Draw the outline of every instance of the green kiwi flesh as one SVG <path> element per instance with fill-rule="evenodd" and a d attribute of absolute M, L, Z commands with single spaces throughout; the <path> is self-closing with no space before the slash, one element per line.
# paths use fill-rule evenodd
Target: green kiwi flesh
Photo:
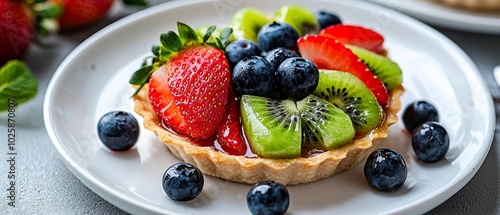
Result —
<path fill-rule="evenodd" d="M 300 156 L 301 150 L 301 138 L 302 134 L 299 116 L 299 113 L 294 102 L 290 100 L 277 100 L 261 97 L 249 95 L 242 95 L 240 103 L 242 122 L 246 137 L 254 153 L 260 156 L 268 158 L 292 158 Z"/>
<path fill-rule="evenodd" d="M 347 47 L 364 62 L 370 70 L 385 84 L 387 89 L 390 90 L 397 86 L 401 84 L 403 80 L 402 75 L 402 71 L 398 65 L 394 62 L 388 58 L 368 50 L 364 49 L 360 47 L 352 46 L 348 45 Z"/>
<path fill-rule="evenodd" d="M 371 131 L 378 126 L 382 118 L 382 109 L 378 104 L 376 98 L 370 90 L 365 86 L 363 82 L 356 77 L 346 72 L 329 70 L 320 70 L 319 77 L 319 82 L 314 94 L 330 102 L 334 105 L 343 110 L 350 118 L 357 133 L 363 133 Z"/>
<path fill-rule="evenodd" d="M 270 22 L 266 15 L 259 10 L 254 8 L 243 8 L 236 12 L 231 19 L 229 23 L 229 27 L 233 28 L 233 32 L 232 34 L 236 40 L 245 39 L 255 42 L 257 42 L 257 35 L 260 29 L 266 24 Z"/>
<path fill-rule="evenodd" d="M 300 156 L 302 149 L 302 145 L 306 145 L 321 149 L 331 149 L 343 146 L 351 141 L 355 135 L 355 131 L 349 116 L 341 110 L 329 102 L 314 95 L 310 95 L 301 101 L 285 100 L 279 100 L 249 95 L 243 95 L 240 102 L 242 122 L 246 137 L 254 153 L 262 157 L 271 158 L 292 158 Z"/>
<path fill-rule="evenodd" d="M 284 22 L 292 26 L 298 33 L 299 37 L 303 36 L 307 34 L 317 34 L 320 29 L 319 24 L 316 17 L 312 12 L 305 8 L 299 6 L 293 5 L 285 5 L 277 10 L 273 16 L 273 20 L 277 22 Z"/>
<path fill-rule="evenodd" d="M 355 131 L 349 116 L 340 109 L 329 102 L 314 95 L 310 95 L 304 99 L 297 102 L 297 109 L 299 110 L 301 118 L 302 132 L 303 135 L 302 140 L 303 145 L 314 145 L 318 144 L 322 147 L 313 147 L 315 148 L 330 149 L 342 147 L 352 141 L 355 134 Z"/>

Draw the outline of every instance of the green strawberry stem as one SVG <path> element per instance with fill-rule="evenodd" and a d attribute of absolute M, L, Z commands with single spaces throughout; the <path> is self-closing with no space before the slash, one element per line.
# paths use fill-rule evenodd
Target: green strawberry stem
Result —
<path fill-rule="evenodd" d="M 160 45 L 154 45 L 151 50 L 153 55 L 145 58 L 141 68 L 134 72 L 129 80 L 130 84 L 139 86 L 131 97 L 134 97 L 142 89 L 145 84 L 149 82 L 150 76 L 162 65 L 166 63 L 169 59 L 173 57 L 184 48 L 192 45 L 205 44 L 213 46 L 225 52 L 225 46 L 229 43 L 229 39 L 232 33 L 232 28 L 226 28 L 221 32 L 220 38 L 214 36 L 215 42 L 208 42 L 216 28 L 216 26 L 210 26 L 202 37 L 194 30 L 189 26 L 181 22 L 177 22 L 178 34 L 172 31 L 167 32 L 160 35 Z"/>

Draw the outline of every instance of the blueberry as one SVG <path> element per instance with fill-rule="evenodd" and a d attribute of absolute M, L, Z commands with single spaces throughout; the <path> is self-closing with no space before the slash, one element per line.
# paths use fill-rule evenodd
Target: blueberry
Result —
<path fill-rule="evenodd" d="M 403 121 L 407 130 L 412 133 L 417 126 L 425 122 L 430 121 L 439 121 L 439 115 L 437 109 L 433 105 L 426 101 L 416 101 L 406 107 L 403 116 Z"/>
<path fill-rule="evenodd" d="M 416 128 L 412 134 L 412 146 L 415 153 L 418 159 L 422 161 L 431 163 L 439 160 L 445 156 L 449 148 L 449 137 L 445 128 L 442 127 L 439 123 L 435 122 L 425 122 L 420 125 Z"/>
<path fill-rule="evenodd" d="M 332 25 L 341 24 L 342 22 L 340 18 L 335 14 L 324 11 L 319 11 L 315 14 L 321 29 L 323 29 L 327 27 Z"/>
<path fill-rule="evenodd" d="M 292 57 L 294 58 L 289 58 L 282 62 L 276 71 L 275 75 L 276 77 L 276 83 L 278 88 L 284 95 L 293 99 L 300 100 L 304 98 L 313 93 L 317 86 L 319 81 L 319 73 L 318 69 L 315 64 L 308 60 L 304 58 L 298 57 Z"/>
<path fill-rule="evenodd" d="M 271 50 L 276 48 L 281 47 L 289 49 L 298 53 L 297 41 L 299 38 L 297 31 L 291 26 L 289 24 L 283 23 L 272 22 L 263 26 L 258 33 L 257 40 L 258 44 L 262 51 L 267 52 Z"/>
<path fill-rule="evenodd" d="M 289 58 L 295 57 L 299 57 L 300 56 L 296 53 L 290 50 L 285 48 L 280 47 L 267 52 L 265 57 L 267 61 L 271 63 L 274 67 L 275 70 L 277 70 L 280 64 L 285 60 Z"/>
<path fill-rule="evenodd" d="M 204 184 L 204 178 L 202 172 L 198 168 L 188 163 L 184 163 L 183 162 L 174 164 L 167 169 L 164 174 L 162 178 L 162 182 L 163 188 L 165 192 L 169 198 L 175 201 L 188 201 L 193 199 L 197 197 L 201 192 L 203 188 Z"/>
<path fill-rule="evenodd" d="M 262 57 L 258 56 L 253 56 L 245 58 L 237 63 L 233 70 L 232 77 L 232 83 L 235 88 L 235 90 L 241 94 L 244 94 L 260 96 L 267 96 L 273 91 L 275 82 L 274 79 L 274 70 L 272 65 L 266 60 Z"/>
<path fill-rule="evenodd" d="M 380 191 L 389 192 L 395 191 L 399 189 L 404 183 L 407 177 L 407 167 L 403 157 L 398 153 L 392 150 L 388 149 L 377 149 L 369 155 L 367 159 L 364 167 L 364 171 L 365 177 L 368 183 L 375 189 Z"/>
<path fill-rule="evenodd" d="M 288 209 L 290 201 L 289 194 L 287 188 L 283 185 L 279 183 L 271 181 L 256 183 L 250 190 L 247 195 L 247 205 L 250 211 L 254 215 L 278 215 L 285 214 Z"/>
<path fill-rule="evenodd" d="M 122 111 L 112 111 L 102 116 L 97 125 L 98 135 L 102 143 L 111 150 L 116 151 L 124 151 L 129 149 L 134 146 L 138 139 L 140 131 L 140 128 L 138 122 L 132 114 Z"/>
<path fill-rule="evenodd" d="M 253 41 L 242 39 L 244 40 L 238 40 L 229 44 L 225 49 L 227 58 L 232 69 L 238 62 L 246 57 L 257 55 L 261 55 L 261 50 L 256 43 L 252 42 Z"/>

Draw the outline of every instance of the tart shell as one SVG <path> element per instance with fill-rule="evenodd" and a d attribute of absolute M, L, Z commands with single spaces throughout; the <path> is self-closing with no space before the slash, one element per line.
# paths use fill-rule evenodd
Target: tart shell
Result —
<path fill-rule="evenodd" d="M 154 112 L 150 104 L 148 96 L 148 85 L 146 84 L 142 89 L 134 98 L 135 102 L 134 111 L 144 118 L 143 123 L 145 128 L 154 132 L 158 137 L 177 158 L 196 166 L 205 174 L 222 178 L 227 180 L 251 184 L 263 181 L 275 181 L 287 185 L 306 183 L 329 177 L 335 174 L 351 169 L 367 157 L 376 148 L 380 141 L 388 136 L 388 127 L 398 121 L 397 112 L 401 109 L 400 97 L 404 91 L 403 87 L 399 86 L 390 91 L 390 97 L 389 106 L 385 111 L 385 121 L 371 132 L 363 136 L 356 136 L 352 142 L 341 148 L 328 151 L 307 158 L 301 157 L 289 159 L 250 158 L 243 156 L 235 156 L 224 153 L 210 147 L 202 147 L 197 145 L 190 139 L 174 133 L 163 128 L 161 120 Z"/>

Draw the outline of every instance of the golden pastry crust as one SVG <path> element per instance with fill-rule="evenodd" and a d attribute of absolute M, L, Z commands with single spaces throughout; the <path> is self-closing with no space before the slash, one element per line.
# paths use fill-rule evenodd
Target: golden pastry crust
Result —
<path fill-rule="evenodd" d="M 376 147 L 381 139 L 387 138 L 388 132 L 388 127 L 398 121 L 397 113 L 400 109 L 400 97 L 404 91 L 403 86 L 398 86 L 390 92 L 391 98 L 389 103 L 390 105 L 385 111 L 386 117 L 384 122 L 370 133 L 361 137 L 356 137 L 353 142 L 341 148 L 321 153 L 314 156 L 306 158 L 302 157 L 290 159 L 250 158 L 242 156 L 235 156 L 226 154 L 218 151 L 210 147 L 202 147 L 197 145 L 188 138 L 180 136 L 163 128 L 160 119 L 154 112 L 150 104 L 148 97 L 148 85 L 146 84 L 140 92 L 134 97 L 135 103 L 134 111 L 144 118 L 143 123 L 145 128 L 154 132 L 158 137 L 176 157 L 187 162 L 195 165 L 205 174 L 214 176 L 233 181 L 251 184 L 263 181 L 272 180 L 287 185 L 306 183 L 329 177 L 337 173 L 345 171 L 350 169 L 366 158 Z"/>
<path fill-rule="evenodd" d="M 433 0 L 435 1 L 442 4 L 446 5 L 460 8 L 475 11 L 475 10 L 480 11 L 487 11 L 500 10 L 500 0 Z"/>

